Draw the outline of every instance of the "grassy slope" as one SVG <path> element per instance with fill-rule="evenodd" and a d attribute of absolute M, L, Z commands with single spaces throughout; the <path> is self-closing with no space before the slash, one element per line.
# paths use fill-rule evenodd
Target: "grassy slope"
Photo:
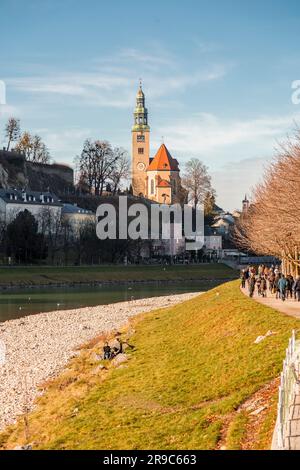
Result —
<path fill-rule="evenodd" d="M 91 359 L 91 347 L 82 350 L 80 357 L 73 360 L 72 367 L 50 385 L 47 392 L 40 400 L 39 408 L 29 418 L 29 441 L 35 443 L 35 448 L 67 449 L 151 449 L 212 449 L 216 447 L 223 425 L 229 419 L 235 421 L 228 444 L 233 439 L 235 448 L 243 437 L 244 420 L 234 413 L 238 406 L 255 392 L 279 374 L 288 339 L 293 328 L 299 328 L 299 321 L 248 299 L 238 290 L 238 282 L 234 281 L 223 285 L 197 298 L 169 309 L 152 312 L 134 320 L 135 331 L 131 339 L 135 347 L 126 366 L 121 368 L 111 368 L 106 372 L 94 374 L 95 364 Z M 17 427 L 0 437 L 3 446 L 10 448 L 23 441 L 24 430 L 21 422 Z M 253 342 L 258 335 L 265 334 L 270 329 L 277 333 L 256 346 Z M 274 420 L 275 407 L 271 407 L 267 432 L 269 433 Z M 262 447 L 258 441 L 253 447 Z M 242 431 L 238 429 L 240 420 Z"/>
<path fill-rule="evenodd" d="M 202 265 L 186 265 L 168 266 L 164 267 L 160 266 L 114 266 L 110 265 L 106 266 L 68 267 L 22 267 L 0 268 L 0 284 L 6 285 L 22 283 L 26 285 L 74 282 L 115 281 L 166 280 L 231 279 L 236 278 L 237 274 L 235 271 L 223 264 L 204 264 Z"/>

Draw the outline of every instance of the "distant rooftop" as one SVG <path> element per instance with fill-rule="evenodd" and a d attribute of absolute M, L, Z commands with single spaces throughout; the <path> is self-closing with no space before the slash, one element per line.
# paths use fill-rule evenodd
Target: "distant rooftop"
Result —
<path fill-rule="evenodd" d="M 47 191 L 43 192 L 35 191 L 20 190 L 12 188 L 6 189 L 0 188 L 0 198 L 7 203 L 29 204 L 38 205 L 42 204 L 56 206 L 61 206 L 59 200 L 56 195 L 52 193 Z"/>
<path fill-rule="evenodd" d="M 82 208 L 72 204 L 66 203 L 63 204 L 62 213 L 65 214 L 86 214 L 93 215 L 94 213 L 90 210 Z"/>

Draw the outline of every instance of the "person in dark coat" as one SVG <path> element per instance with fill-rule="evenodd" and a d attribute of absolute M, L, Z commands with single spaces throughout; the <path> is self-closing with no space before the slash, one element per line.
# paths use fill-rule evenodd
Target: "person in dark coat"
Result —
<path fill-rule="evenodd" d="M 294 279 L 292 275 L 290 273 L 286 278 L 288 283 L 286 291 L 287 293 L 287 299 L 289 296 L 292 300 L 293 296 L 293 291 Z"/>
<path fill-rule="evenodd" d="M 298 276 L 294 283 L 293 287 L 293 291 L 294 290 L 297 301 L 300 302 L 300 276 Z"/>
<path fill-rule="evenodd" d="M 273 292 L 276 293 L 276 299 L 280 298 L 280 293 L 279 282 L 281 278 L 281 274 L 279 273 L 275 275 L 274 283 L 274 287 Z"/>
<path fill-rule="evenodd" d="M 278 286 L 280 294 L 280 297 L 282 301 L 285 301 L 286 299 L 286 290 L 288 286 L 288 282 L 285 276 L 283 274 L 282 276 L 278 282 Z"/>
<path fill-rule="evenodd" d="M 240 275 L 241 281 L 241 286 L 244 290 L 246 283 L 246 272 L 244 268 L 241 272 L 241 277 Z"/>
<path fill-rule="evenodd" d="M 263 276 L 261 280 L 261 284 L 260 289 L 262 297 L 266 297 L 267 293 L 267 281 L 265 276 Z"/>
<path fill-rule="evenodd" d="M 103 348 L 104 356 L 102 357 L 106 360 L 107 359 L 111 359 L 112 353 L 111 347 L 109 346 L 108 342 L 106 342 Z"/>

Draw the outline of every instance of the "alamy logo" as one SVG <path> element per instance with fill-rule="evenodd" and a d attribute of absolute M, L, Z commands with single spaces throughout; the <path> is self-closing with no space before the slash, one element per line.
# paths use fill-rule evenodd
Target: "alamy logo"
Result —
<path fill-rule="evenodd" d="M 180 240 L 185 239 L 186 250 L 192 251 L 201 249 L 204 244 L 204 211 L 203 206 L 194 208 L 186 204 L 182 207 L 178 204 L 169 205 L 165 204 L 156 204 L 134 203 L 129 205 L 127 196 L 119 196 L 118 207 L 109 203 L 100 204 L 97 209 L 96 216 L 96 233 L 98 238 L 102 240 L 108 239 L 155 240 L 169 240 L 173 239 Z"/>
<path fill-rule="evenodd" d="M 4 365 L 5 364 L 6 356 L 6 348 L 5 344 L 1 339 L 0 341 L 0 367 Z"/>
<path fill-rule="evenodd" d="M 0 80 L 0 106 L 6 104 L 6 86 L 4 81 Z"/>

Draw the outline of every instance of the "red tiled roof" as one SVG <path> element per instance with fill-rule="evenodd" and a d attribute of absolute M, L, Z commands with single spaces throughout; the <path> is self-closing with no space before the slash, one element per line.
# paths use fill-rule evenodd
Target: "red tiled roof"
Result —
<path fill-rule="evenodd" d="M 169 187 L 167 188 L 171 187 L 170 183 L 167 181 L 163 179 L 158 183 L 157 187 Z"/>
<path fill-rule="evenodd" d="M 177 160 L 173 159 L 171 155 L 168 150 L 164 144 L 162 144 L 159 149 L 155 156 L 150 163 L 147 170 L 151 171 L 152 170 L 164 170 L 179 171 L 178 164 Z"/>

